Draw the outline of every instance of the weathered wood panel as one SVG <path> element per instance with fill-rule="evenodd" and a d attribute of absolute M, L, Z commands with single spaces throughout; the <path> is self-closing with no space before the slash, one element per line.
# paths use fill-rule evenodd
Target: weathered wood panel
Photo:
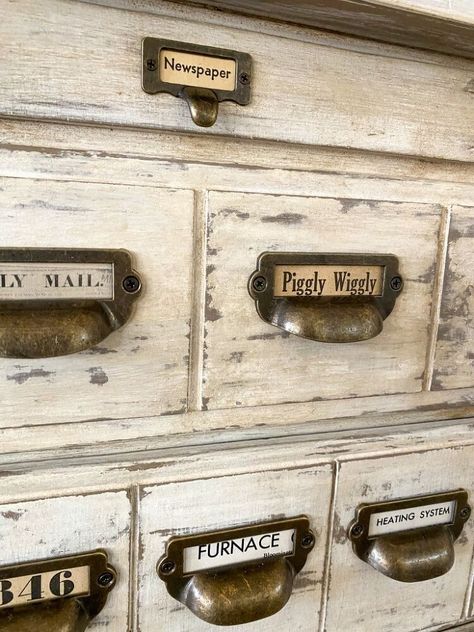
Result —
<path fill-rule="evenodd" d="M 441 306 L 432 388 L 439 389 L 460 388 L 474 385 L 474 208 L 454 206 L 449 235 L 448 253 Z"/>
<path fill-rule="evenodd" d="M 109 595 L 106 605 L 101 613 L 88 625 L 88 630 L 101 630 L 106 629 L 112 632 L 123 632 L 127 629 L 128 615 L 130 527 L 131 510 L 126 491 L 93 495 L 83 495 L 43 499 L 29 502 L 26 501 L 0 505 L 0 536 L 2 544 L 0 551 L 0 565 L 6 565 L 70 555 L 92 551 L 101 547 L 107 551 L 110 563 L 115 567 L 118 573 L 118 582 Z"/>
<path fill-rule="evenodd" d="M 474 58 L 473 36 L 474 32 L 474 10 L 471 0 L 297 0 L 290 3 L 278 0 L 206 0 L 199 4 L 248 14 L 276 19 L 323 28 L 413 47 L 431 49 L 446 53 Z"/>
<path fill-rule="evenodd" d="M 139 569 L 139 628 L 144 631 L 154 629 L 154 622 L 160 621 L 161 629 L 176 632 L 207 632 L 211 626 L 196 617 L 167 593 L 165 585 L 156 574 L 156 564 L 165 551 L 167 542 L 171 536 L 268 521 L 275 518 L 307 515 L 316 536 L 316 544 L 300 574 L 296 578 L 293 592 L 287 605 L 277 614 L 267 619 L 231 628 L 237 632 L 287 632 L 290 620 L 292 630 L 303 632 L 316 632 L 319 628 L 321 597 L 321 587 L 325 566 L 325 555 L 332 482 L 332 467 L 322 466 L 318 468 L 292 469 L 285 471 L 269 471 L 257 474 L 233 475 L 230 469 L 223 478 L 212 478 L 143 488 L 140 510 L 140 543 L 141 557 Z"/>
<path fill-rule="evenodd" d="M 370 629 L 379 632 L 411 632 L 450 622 L 454 623 L 463 616 L 466 594 L 470 581 L 470 571 L 474 538 L 473 520 L 467 522 L 461 535 L 455 544 L 455 564 L 448 573 L 434 580 L 408 584 L 395 581 L 377 572 L 353 553 L 351 543 L 347 536 L 347 529 L 354 517 L 357 506 L 361 504 L 465 488 L 472 494 L 474 487 L 474 472 L 472 466 L 474 450 L 472 446 L 464 448 L 426 451 L 417 454 L 360 460 L 341 464 L 336 493 L 326 626 L 326 632 L 336 632 L 347 629 L 357 632 L 366 632 Z"/>
<path fill-rule="evenodd" d="M 424 369 L 440 214 L 440 206 L 417 204 L 211 192 L 209 196 L 204 380 L 203 394 L 205 404 L 209 409 L 406 392 L 420 391 Z M 385 320 L 383 333 L 369 341 L 350 344 L 325 344 L 299 338 L 263 322 L 256 313 L 255 306 L 247 291 L 247 280 L 255 268 L 258 254 L 268 251 L 363 252 L 391 253 L 398 256 L 406 284 L 392 314 Z"/>
<path fill-rule="evenodd" d="M 333 35 L 334 46 L 320 44 L 318 33 L 308 34 L 305 41 L 300 41 L 298 28 L 287 30 L 283 38 L 258 31 L 258 24 L 250 21 L 247 29 L 240 29 L 199 22 L 199 10 L 191 9 L 179 18 L 127 11 L 67 0 L 19 0 L 4 14 L 0 28 L 3 52 L 0 74 L 0 115 L 184 130 L 202 133 L 282 140 L 327 146 L 354 147 L 384 152 L 440 157 L 472 161 L 474 111 L 470 87 L 473 76 L 472 63 L 426 55 L 426 60 L 396 58 L 396 54 L 380 45 L 380 53 L 338 48 L 338 37 Z M 186 103 L 169 95 L 147 95 L 141 88 L 141 41 L 144 36 L 155 36 L 242 50 L 251 54 L 254 60 L 252 100 L 248 107 L 240 107 L 231 103 L 222 104 L 217 124 L 208 131 L 201 130 L 192 124 Z M 26 71 L 34 64 L 34 72 Z"/>
<path fill-rule="evenodd" d="M 2 216 L 0 247 L 68 247 L 127 248 L 135 256 L 136 268 L 143 276 L 144 290 L 133 315 L 123 328 L 113 333 L 98 346 L 79 354 L 49 359 L 0 359 L 0 396 L 2 403 L 2 426 L 9 426 L 53 423 L 59 420 L 67 422 L 106 417 L 111 418 L 182 411 L 186 406 L 188 372 L 189 324 L 191 313 L 190 297 L 193 220 L 193 192 L 84 183 L 65 183 L 41 180 L 1 179 L 0 211 Z"/>

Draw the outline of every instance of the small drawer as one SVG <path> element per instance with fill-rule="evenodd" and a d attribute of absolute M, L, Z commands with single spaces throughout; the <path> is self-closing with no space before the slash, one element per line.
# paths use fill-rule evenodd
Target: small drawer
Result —
<path fill-rule="evenodd" d="M 147 487 L 143 489 L 140 512 L 139 627 L 143 630 L 154 630 L 156 620 L 161 622 L 161 628 L 170 632 L 206 632 L 213 626 L 197 617 L 183 605 L 168 594 L 165 583 L 157 575 L 157 564 L 166 552 L 171 537 L 252 525 L 305 515 L 315 538 L 315 544 L 302 569 L 294 580 L 292 593 L 286 605 L 276 614 L 251 623 L 233 626 L 229 629 L 245 632 L 287 632 L 290 620 L 292 631 L 313 632 L 319 628 L 322 580 L 324 572 L 328 517 L 331 495 L 332 469 L 328 466 L 238 475 L 228 474 L 224 477 Z M 239 595 L 233 597 L 238 603 Z"/>
<path fill-rule="evenodd" d="M 123 418 L 155 415 L 185 410 L 187 393 L 192 251 L 193 195 L 191 191 L 146 187 L 4 178 L 1 182 L 2 192 L 0 211 L 3 215 L 0 248 L 81 248 L 126 249 L 131 253 L 134 266 L 143 281 L 143 291 L 134 304 L 132 316 L 122 327 L 88 350 L 66 356 L 34 359 L 1 358 L 0 396 L 3 407 L 2 424 L 9 426 L 77 421 L 101 418 Z M 55 334 L 52 320 L 51 335 Z"/>
<path fill-rule="evenodd" d="M 441 207 L 427 204 L 211 192 L 209 200 L 204 379 L 204 403 L 210 409 L 413 392 L 421 390 L 428 336 Z M 264 251 L 366 253 L 392 254 L 398 257 L 405 284 L 392 313 L 384 321 L 383 330 L 378 336 L 364 342 L 333 344 L 315 342 L 292 335 L 260 320 L 247 289 L 248 279 L 255 269 L 258 256 Z"/>
<path fill-rule="evenodd" d="M 456 206 L 453 208 L 449 236 L 448 251 L 442 299 L 432 387 L 435 390 L 469 387 L 474 385 L 474 208 Z"/>
<path fill-rule="evenodd" d="M 19 563 L 35 562 L 92 552 L 101 549 L 105 551 L 109 563 L 117 573 L 116 583 L 109 593 L 103 610 L 89 624 L 86 630 L 100 630 L 106 628 L 112 632 L 122 632 L 128 628 L 128 603 L 129 581 L 128 573 L 130 538 L 130 503 L 126 491 L 119 491 L 95 494 L 61 497 L 11 503 L 0 506 L 0 536 L 2 544 L 0 552 L 0 565 L 9 567 Z"/>
<path fill-rule="evenodd" d="M 472 505 L 474 494 L 474 475 L 472 467 L 474 448 L 470 446 L 466 448 L 434 450 L 409 454 L 342 463 L 337 488 L 329 579 L 326 630 L 332 632 L 348 629 L 358 632 L 365 632 L 369 629 L 379 632 L 411 632 L 444 624 L 455 623 L 462 617 L 470 575 L 474 537 L 472 518 L 467 519 L 459 536 L 454 543 L 454 563 L 448 572 L 435 578 L 422 581 L 398 581 L 379 572 L 360 559 L 353 550 L 348 531 L 356 516 L 356 510 L 363 505 L 464 489 L 468 492 L 468 501 Z M 423 543 L 418 554 L 423 555 Z"/>

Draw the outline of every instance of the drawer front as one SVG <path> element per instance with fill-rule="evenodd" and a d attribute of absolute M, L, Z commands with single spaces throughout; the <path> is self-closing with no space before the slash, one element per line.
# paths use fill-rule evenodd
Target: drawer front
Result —
<path fill-rule="evenodd" d="M 208 409 L 412 392 L 421 390 L 427 345 L 441 208 L 437 205 L 213 192 L 209 195 L 204 380 L 204 402 Z M 299 338 L 263 322 L 256 313 L 255 306 L 247 291 L 248 278 L 255 269 L 258 255 L 265 251 L 296 251 L 394 254 L 399 257 L 401 273 L 405 280 L 405 286 L 391 315 L 385 320 L 382 333 L 369 341 L 347 344 L 327 344 Z"/>
<path fill-rule="evenodd" d="M 154 630 L 154 622 L 160 621 L 163 630 L 171 632 L 207 632 L 211 626 L 198 618 L 168 594 L 164 582 L 157 576 L 156 565 L 165 552 L 167 543 L 172 536 L 210 531 L 305 515 L 309 518 L 311 528 L 316 537 L 316 542 L 302 570 L 296 577 L 291 597 L 281 611 L 271 617 L 249 624 L 233 626 L 232 630 L 247 632 L 287 632 L 290 620 L 292 629 L 304 632 L 316 632 L 319 627 L 322 578 L 324 574 L 326 542 L 333 469 L 329 466 L 233 476 L 230 472 L 224 477 L 143 488 L 140 511 L 139 628 L 144 631 Z"/>
<path fill-rule="evenodd" d="M 108 629 L 114 632 L 123 632 L 128 628 L 129 558 L 131 509 L 127 493 L 123 491 L 96 494 L 51 498 L 0 505 L 0 536 L 2 544 L 0 552 L 0 564 L 5 566 L 89 552 L 98 549 L 105 549 L 109 562 L 117 572 L 117 582 L 109 594 L 106 605 L 97 617 L 92 620 L 87 629 L 92 630 Z"/>
<path fill-rule="evenodd" d="M 444 283 L 434 369 L 433 390 L 469 387 L 474 385 L 474 207 L 453 206 Z"/>
<path fill-rule="evenodd" d="M 17 179 L 2 179 L 0 247 L 79 248 L 125 248 L 133 254 L 135 267 L 143 279 L 143 291 L 128 322 L 98 345 L 84 352 L 62 357 L 42 359 L 1 359 L 0 396 L 3 408 L 2 422 L 5 426 L 78 421 L 87 419 L 147 416 L 186 410 L 191 303 L 193 192 L 143 187 Z M 50 334 L 54 336 L 54 321 Z"/>
<path fill-rule="evenodd" d="M 471 506 L 474 498 L 474 473 L 472 467 L 474 447 L 436 450 L 399 456 L 383 457 L 345 463 L 341 465 L 335 501 L 335 515 L 329 578 L 326 630 L 332 632 L 348 629 L 358 632 L 365 632 L 369 629 L 379 632 L 411 632 L 455 622 L 462 617 L 469 582 L 474 540 L 474 527 L 472 519 L 468 520 L 460 536 L 454 544 L 455 563 L 449 572 L 435 579 L 413 583 L 403 583 L 382 575 L 356 556 L 347 535 L 349 526 L 354 519 L 357 507 L 362 504 L 451 491 L 461 488 L 468 490 Z"/>

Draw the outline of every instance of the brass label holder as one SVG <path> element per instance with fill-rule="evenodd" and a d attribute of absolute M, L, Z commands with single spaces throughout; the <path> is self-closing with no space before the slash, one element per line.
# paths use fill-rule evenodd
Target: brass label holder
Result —
<path fill-rule="evenodd" d="M 250 277 L 248 287 L 250 295 L 254 299 L 258 315 L 266 322 L 298 336 L 322 342 L 337 343 L 362 341 L 375 337 L 382 331 L 384 319 L 392 312 L 395 302 L 403 287 L 403 281 L 398 270 L 398 258 L 392 255 L 289 252 L 264 252 L 258 257 L 257 268 Z"/>
<path fill-rule="evenodd" d="M 0 627 L 3 632 L 25 632 L 33 629 L 39 632 L 49 632 L 54 629 L 64 632 L 83 632 L 91 621 L 105 606 L 109 592 L 115 585 L 117 576 L 114 568 L 109 564 L 106 552 L 102 550 L 95 551 L 64 557 L 0 567 Z"/>
<path fill-rule="evenodd" d="M 295 577 L 305 564 L 308 555 L 314 546 L 315 539 L 309 527 L 309 520 L 304 515 L 294 518 L 185 536 L 172 537 L 167 545 L 166 553 L 159 562 L 157 568 L 158 575 L 165 583 L 170 595 L 185 605 L 199 618 L 216 625 L 237 625 L 261 619 L 278 612 L 290 598 Z"/>
<path fill-rule="evenodd" d="M 87 349 L 99 343 L 113 331 L 125 324 L 132 314 L 135 301 L 142 291 L 142 281 L 133 268 L 131 254 L 125 250 L 77 249 L 44 249 L 14 248 L 0 250 L 0 357 L 27 358 L 40 358 L 71 354 Z"/>
<path fill-rule="evenodd" d="M 455 558 L 454 543 L 460 535 L 471 512 L 468 502 L 468 493 L 463 489 L 455 491 L 370 504 L 363 504 L 357 509 L 355 519 L 349 529 L 349 537 L 352 542 L 354 552 L 362 560 L 384 575 L 401 582 L 414 582 L 430 580 L 448 572 L 454 564 Z"/>
<path fill-rule="evenodd" d="M 150 95 L 164 92 L 183 99 L 187 102 L 194 123 L 199 126 L 210 127 L 216 122 L 220 102 L 231 101 L 243 106 L 250 102 L 251 58 L 248 54 L 226 49 L 217 48 L 158 38 L 146 37 L 142 43 L 142 89 Z"/>

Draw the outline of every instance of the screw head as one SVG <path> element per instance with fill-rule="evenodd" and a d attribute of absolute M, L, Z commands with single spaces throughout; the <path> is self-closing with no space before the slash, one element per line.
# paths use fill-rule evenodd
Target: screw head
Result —
<path fill-rule="evenodd" d="M 176 565 L 172 560 L 164 560 L 160 565 L 160 572 L 164 575 L 169 575 L 173 573 L 175 571 Z"/>
<path fill-rule="evenodd" d="M 460 516 L 462 519 L 466 519 L 470 516 L 471 512 L 471 511 L 470 507 L 466 506 L 460 512 Z"/>
<path fill-rule="evenodd" d="M 401 277 L 399 276 L 395 276 L 391 279 L 390 283 L 390 286 L 392 290 L 396 291 L 400 291 L 403 285 L 403 281 Z"/>
<path fill-rule="evenodd" d="M 244 85 L 248 85 L 250 82 L 250 75 L 247 73 L 245 72 L 241 72 L 239 76 L 239 82 Z"/>
<path fill-rule="evenodd" d="M 137 277 L 133 275 L 129 275 L 123 279 L 122 285 L 124 290 L 128 293 L 134 293 L 139 290 L 141 285 L 140 281 Z"/>
<path fill-rule="evenodd" d="M 311 533 L 307 533 L 302 537 L 301 542 L 301 546 L 304 548 L 310 548 L 314 543 L 314 535 Z"/>
<path fill-rule="evenodd" d="M 108 571 L 105 571 L 98 576 L 97 581 L 98 585 L 105 588 L 111 586 L 115 581 L 115 576 L 112 572 Z"/>
<path fill-rule="evenodd" d="M 155 71 L 157 68 L 157 64 L 156 60 L 152 59 L 147 59 L 146 62 L 146 66 L 149 71 Z"/>
<path fill-rule="evenodd" d="M 360 537 L 362 534 L 364 530 L 363 526 L 359 523 L 357 523 L 352 526 L 350 533 L 351 537 L 356 538 Z"/>
<path fill-rule="evenodd" d="M 258 292 L 261 292 L 265 290 L 267 286 L 267 281 L 265 277 L 261 276 L 258 276 L 253 279 L 252 285 L 253 289 Z"/>

